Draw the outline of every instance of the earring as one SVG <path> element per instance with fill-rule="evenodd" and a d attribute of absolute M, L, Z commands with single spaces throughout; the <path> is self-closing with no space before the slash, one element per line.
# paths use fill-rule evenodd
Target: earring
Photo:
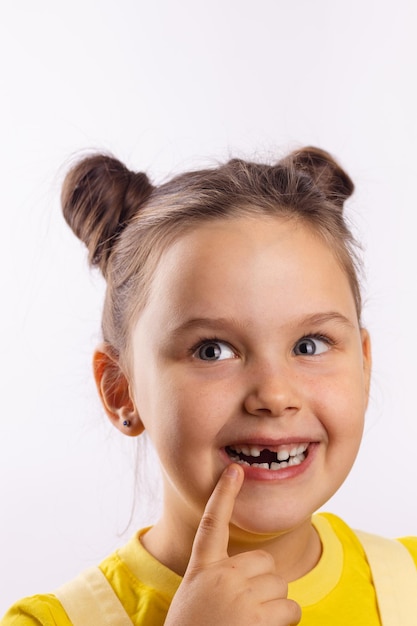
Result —
<path fill-rule="evenodd" d="M 128 428 L 132 425 L 131 424 L 130 420 L 127 420 L 127 419 L 123 421 L 123 426 Z"/>

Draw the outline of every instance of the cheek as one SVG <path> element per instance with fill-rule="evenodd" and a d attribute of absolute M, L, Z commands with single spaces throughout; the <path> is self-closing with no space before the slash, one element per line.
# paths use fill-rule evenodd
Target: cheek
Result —
<path fill-rule="evenodd" d="M 362 378 L 358 374 L 356 370 L 333 379 L 324 379 L 310 388 L 311 397 L 315 407 L 315 412 L 320 418 L 329 434 L 337 436 L 351 436 L 356 437 L 362 433 L 366 406 L 366 393 Z"/>
<path fill-rule="evenodd" d="M 195 450 L 206 445 L 208 441 L 212 440 L 223 426 L 231 412 L 230 406 L 226 409 L 227 401 L 224 392 L 209 385 L 190 383 L 171 373 L 160 373 L 158 377 L 150 377 L 148 372 L 147 380 L 143 378 L 136 386 L 139 412 L 147 430 L 156 447 L 162 446 L 171 449 L 192 446 Z"/>
<path fill-rule="evenodd" d="M 199 415 L 203 414 L 210 415 L 214 418 L 222 414 L 226 411 L 230 411 L 231 405 L 235 406 L 238 402 L 239 393 L 234 382 L 230 376 L 215 377 L 208 374 L 201 376 L 188 376 L 186 372 L 181 372 L 179 375 L 171 377 L 165 381 L 170 390 L 171 397 L 175 399 L 177 406 L 184 410 L 198 413 Z"/>
<path fill-rule="evenodd" d="M 190 384 L 180 384 L 172 386 L 169 400 L 170 404 L 168 410 L 177 430 L 198 442 L 199 441 L 207 442 L 207 437 L 215 435 L 229 419 L 231 414 L 230 398 L 221 390 L 209 385 L 202 385 Z"/>

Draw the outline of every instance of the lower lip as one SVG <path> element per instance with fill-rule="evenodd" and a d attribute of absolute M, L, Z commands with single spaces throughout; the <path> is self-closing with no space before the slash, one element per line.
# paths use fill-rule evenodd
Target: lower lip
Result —
<path fill-rule="evenodd" d="M 249 465 L 245 465 L 238 463 L 244 469 L 245 479 L 257 481 L 280 481 L 293 479 L 305 473 L 304 472 L 309 468 L 313 461 L 317 450 L 318 444 L 310 443 L 308 449 L 308 453 L 305 459 L 300 464 L 283 468 L 278 470 L 271 470 Z M 229 464 L 235 463 L 233 462 L 224 450 L 224 454 L 227 458 Z"/>

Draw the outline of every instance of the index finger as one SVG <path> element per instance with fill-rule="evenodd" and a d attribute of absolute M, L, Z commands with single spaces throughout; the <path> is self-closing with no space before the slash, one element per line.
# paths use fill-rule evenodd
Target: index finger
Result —
<path fill-rule="evenodd" d="M 206 565 L 228 557 L 227 551 L 229 538 L 229 523 L 231 519 L 236 498 L 243 484 L 244 472 L 238 464 L 231 464 L 225 469 L 208 501 L 195 536 L 190 562 L 191 567 Z"/>

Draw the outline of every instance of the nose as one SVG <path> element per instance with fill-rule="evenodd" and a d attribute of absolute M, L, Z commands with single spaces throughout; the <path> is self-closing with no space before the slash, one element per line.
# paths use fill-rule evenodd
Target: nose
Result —
<path fill-rule="evenodd" d="M 279 417 L 293 413 L 299 410 L 301 403 L 301 395 L 295 374 L 289 367 L 275 366 L 271 364 L 267 367 L 259 368 L 249 377 L 248 386 L 248 391 L 245 398 L 244 407 L 247 413 L 253 415 L 260 417 Z"/>

